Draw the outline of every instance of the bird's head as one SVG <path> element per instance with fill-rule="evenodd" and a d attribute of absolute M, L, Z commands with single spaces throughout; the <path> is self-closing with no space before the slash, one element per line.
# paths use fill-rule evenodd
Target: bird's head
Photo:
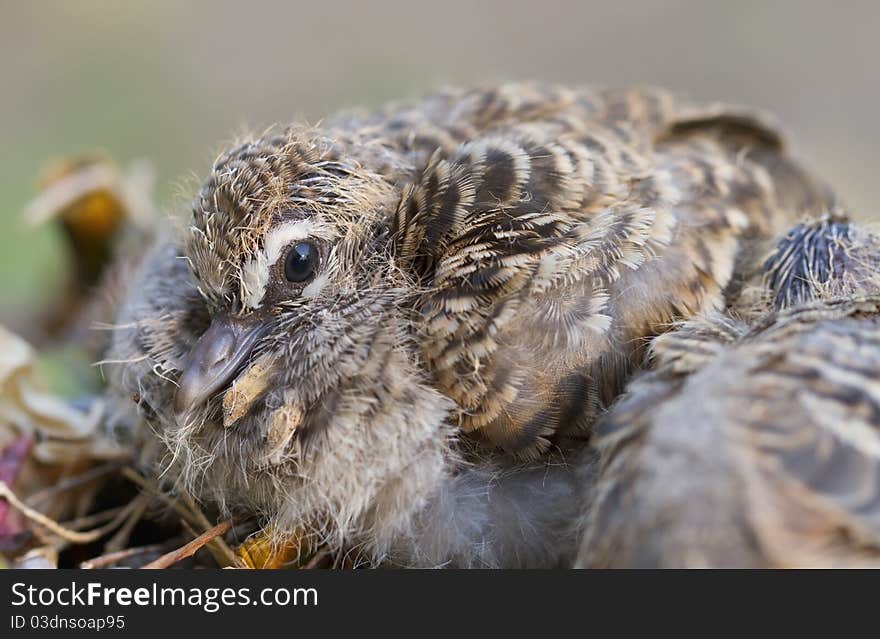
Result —
<path fill-rule="evenodd" d="M 196 197 L 184 249 L 210 318 L 210 326 L 198 340 L 178 381 L 175 406 L 181 420 L 219 399 L 225 400 L 223 421 L 228 428 L 263 395 L 256 389 L 295 386 L 301 402 L 308 403 L 324 392 L 334 376 L 356 373 L 371 356 L 369 342 L 403 289 L 389 250 L 386 219 L 394 204 L 394 188 L 387 180 L 346 157 L 339 140 L 330 141 L 309 130 L 294 130 L 244 143 L 222 155 Z M 248 391 L 229 395 L 244 380 Z"/>
<path fill-rule="evenodd" d="M 108 360 L 117 362 L 110 379 L 122 398 L 136 397 L 141 415 L 165 443 L 167 454 L 156 460 L 165 477 L 186 486 L 194 495 L 232 509 L 261 514 L 281 533 L 303 526 L 329 540 L 370 544 L 378 557 L 445 478 L 454 449 L 453 403 L 431 385 L 419 362 L 412 320 L 419 289 L 395 256 L 394 221 L 401 198 L 400 176 L 413 170 L 406 159 L 377 143 L 346 136 L 346 132 L 294 129 L 241 144 L 220 156 L 195 198 L 190 223 L 181 233 L 158 241 L 132 277 L 119 313 Z"/>
<path fill-rule="evenodd" d="M 251 506 L 292 522 L 330 510 L 337 531 L 347 528 L 391 489 L 390 505 L 410 504 L 404 492 L 422 495 L 429 475 L 433 483 L 444 465 L 450 439 L 446 417 L 451 402 L 426 384 L 411 357 L 412 339 L 406 320 L 413 287 L 395 263 L 389 221 L 401 196 L 388 171 L 382 169 L 382 149 L 353 148 L 338 135 L 330 139 L 310 130 L 294 130 L 242 144 L 222 155 L 196 196 L 191 223 L 181 236 L 147 259 L 120 315 L 120 325 L 135 327 L 117 339 L 113 356 L 125 362 L 118 385 L 137 397 L 150 421 L 158 426 L 184 482 L 202 497 Z"/>

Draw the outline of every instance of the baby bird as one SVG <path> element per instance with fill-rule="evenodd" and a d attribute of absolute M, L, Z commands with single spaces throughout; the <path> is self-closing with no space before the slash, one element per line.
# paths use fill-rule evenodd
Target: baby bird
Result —
<path fill-rule="evenodd" d="M 369 564 L 436 566 L 549 566 L 573 561 L 579 535 L 572 524 L 593 469 L 593 454 L 585 445 L 595 421 L 642 359 L 645 340 L 672 322 L 724 307 L 724 294 L 761 240 L 776 235 L 800 216 L 832 207 L 833 195 L 787 156 L 777 132 L 759 117 L 730 107 L 691 105 L 659 90 L 617 90 L 507 85 L 485 89 L 444 91 L 409 106 L 392 105 L 372 114 L 343 114 L 318 127 L 294 126 L 243 142 L 220 156 L 194 200 L 190 226 L 156 244 L 131 284 L 108 360 L 117 361 L 110 380 L 123 397 L 137 397 L 141 413 L 166 444 L 165 474 L 227 510 L 257 513 L 279 534 L 303 526 L 332 551 Z"/>
<path fill-rule="evenodd" d="M 757 311 L 702 317 L 656 339 L 652 348 L 657 369 L 634 382 L 623 399 L 597 429 L 603 461 L 587 531 L 578 562 L 583 567 L 832 567 L 880 565 L 880 262 L 880 239 L 844 220 L 829 217 L 796 226 L 780 242 L 765 263 L 761 294 L 749 297 L 770 313 L 749 323 L 738 318 Z"/>

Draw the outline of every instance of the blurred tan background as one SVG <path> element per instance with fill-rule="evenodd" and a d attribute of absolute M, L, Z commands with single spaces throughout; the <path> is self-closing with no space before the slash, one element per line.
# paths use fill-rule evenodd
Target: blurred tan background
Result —
<path fill-rule="evenodd" d="M 28 229 L 19 221 L 22 208 L 35 192 L 36 176 L 49 159 L 102 148 L 122 163 L 146 157 L 157 167 L 160 202 L 166 210 L 186 212 L 186 195 L 179 186 L 187 175 L 203 175 L 222 143 L 245 126 L 255 128 L 301 116 L 314 120 L 337 108 L 415 95 L 437 86 L 525 78 L 574 83 L 663 84 L 696 97 L 752 104 L 775 112 L 793 136 L 797 152 L 836 186 L 860 217 L 873 217 L 880 186 L 873 172 L 880 134 L 877 121 L 880 2 L 623 1 L 357 2 L 154 1 L 141 3 L 112 1 L 26 2 L 0 0 L 0 321 L 18 322 L 55 291 L 63 265 L 62 247 L 52 228 Z"/>

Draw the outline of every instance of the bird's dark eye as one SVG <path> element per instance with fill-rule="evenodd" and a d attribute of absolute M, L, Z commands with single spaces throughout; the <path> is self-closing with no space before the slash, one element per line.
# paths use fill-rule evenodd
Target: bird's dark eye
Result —
<path fill-rule="evenodd" d="M 317 249 L 313 244 L 306 242 L 301 242 L 292 246 L 288 251 L 285 260 L 284 271 L 286 279 L 293 283 L 300 283 L 310 278 L 314 273 L 318 263 L 318 253 Z"/>

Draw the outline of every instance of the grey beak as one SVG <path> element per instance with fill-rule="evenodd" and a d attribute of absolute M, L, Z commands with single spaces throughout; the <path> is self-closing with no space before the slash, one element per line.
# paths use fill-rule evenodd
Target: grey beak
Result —
<path fill-rule="evenodd" d="M 262 322 L 225 316 L 219 316 L 214 318 L 209 328 L 200 338 L 190 355 L 189 363 L 180 378 L 175 400 L 175 412 L 180 415 L 203 403 L 218 391 L 227 386 L 250 356 L 254 345 L 263 332 Z"/>

